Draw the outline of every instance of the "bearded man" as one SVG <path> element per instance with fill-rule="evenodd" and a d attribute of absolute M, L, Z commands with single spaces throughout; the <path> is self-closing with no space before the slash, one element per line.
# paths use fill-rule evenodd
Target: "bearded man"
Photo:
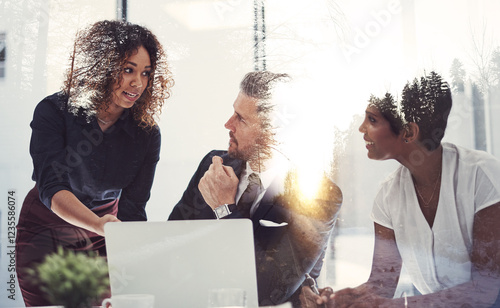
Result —
<path fill-rule="evenodd" d="M 253 224 L 259 306 L 276 305 L 290 301 L 295 306 L 299 305 L 299 294 L 307 273 L 317 279 L 322 266 L 328 240 L 333 229 L 342 198 L 340 190 L 334 183 L 327 179 L 323 180 L 319 195 L 314 201 L 304 202 L 298 195 L 289 161 L 276 148 L 276 126 L 272 124 L 276 121 L 277 100 L 273 100 L 273 93 L 277 85 L 287 83 L 291 78 L 286 74 L 277 74 L 265 71 L 247 73 L 240 85 L 240 91 L 233 105 L 234 112 L 224 126 L 229 130 L 229 146 L 227 151 L 212 151 L 204 157 L 182 197 L 169 216 L 169 220 L 202 219 L 225 219 L 244 218 L 251 219 Z"/>

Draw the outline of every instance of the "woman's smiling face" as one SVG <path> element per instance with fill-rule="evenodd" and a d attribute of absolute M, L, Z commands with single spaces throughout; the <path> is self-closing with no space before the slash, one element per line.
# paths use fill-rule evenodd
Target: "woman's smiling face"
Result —
<path fill-rule="evenodd" d="M 113 97 L 113 103 L 114 107 L 122 108 L 126 109 L 132 107 L 148 85 L 149 76 L 152 70 L 150 57 L 146 49 L 142 45 L 137 51 L 128 58 L 123 70 L 121 83 L 116 83 Z"/>
<path fill-rule="evenodd" d="M 403 142 L 402 137 L 403 131 L 397 136 L 391 129 L 390 123 L 380 112 L 376 107 L 369 105 L 365 112 L 365 118 L 358 130 L 365 135 L 362 137 L 364 138 L 368 152 L 369 159 L 380 160 L 395 159 L 399 153 Z"/>

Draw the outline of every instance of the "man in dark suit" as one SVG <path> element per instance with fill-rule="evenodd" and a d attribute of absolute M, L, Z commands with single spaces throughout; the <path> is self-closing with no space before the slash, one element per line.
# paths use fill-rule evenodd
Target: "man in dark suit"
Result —
<path fill-rule="evenodd" d="M 287 159 L 275 150 L 276 140 L 276 127 L 272 124 L 275 117 L 276 103 L 273 99 L 273 92 L 276 86 L 285 83 L 290 79 L 288 75 L 263 71 L 248 73 L 240 84 L 240 92 L 234 103 L 234 112 L 225 125 L 229 132 L 230 139 L 228 151 L 212 151 L 204 157 L 181 199 L 170 214 L 169 220 L 196 219 L 220 219 L 247 218 L 253 221 L 259 305 L 275 305 L 289 301 L 299 306 L 298 296 L 307 273 L 317 279 L 322 266 L 328 240 L 333 229 L 342 198 L 340 190 L 334 183 L 325 177 L 315 197 L 311 199 L 303 197 L 297 184 L 297 176 Z"/>

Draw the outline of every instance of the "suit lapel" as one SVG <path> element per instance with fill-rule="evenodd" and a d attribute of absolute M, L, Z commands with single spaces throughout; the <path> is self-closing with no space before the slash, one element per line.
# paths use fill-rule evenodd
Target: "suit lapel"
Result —
<path fill-rule="evenodd" d="M 276 207 L 276 199 L 277 195 L 283 192 L 284 176 L 287 174 L 278 174 L 266 191 L 256 211 L 251 218 L 254 227 L 254 231 L 260 228 L 259 220 L 263 219 L 279 223 L 285 221 L 282 211 L 278 209 L 279 206 Z M 232 167 L 237 177 L 240 177 L 246 165 L 244 161 L 238 159 L 232 158 L 226 153 L 220 157 L 222 157 L 224 165 Z"/>
<path fill-rule="evenodd" d="M 231 158 L 227 153 L 221 156 L 222 160 L 223 158 L 223 163 L 224 165 L 232 167 L 237 177 L 239 178 L 242 172 L 245 165 L 245 162 L 239 159 Z"/>
<path fill-rule="evenodd" d="M 280 205 L 277 202 L 276 198 L 282 191 L 283 181 L 281 177 L 276 177 L 266 191 L 257 209 L 253 215 L 252 220 L 254 223 L 254 230 L 261 228 L 259 220 L 263 219 L 278 223 L 284 222 L 284 218 L 280 209 Z"/>

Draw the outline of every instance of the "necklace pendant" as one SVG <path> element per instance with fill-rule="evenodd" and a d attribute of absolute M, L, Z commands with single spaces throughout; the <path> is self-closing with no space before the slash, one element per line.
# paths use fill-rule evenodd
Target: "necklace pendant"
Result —
<path fill-rule="evenodd" d="M 96 117 L 98 121 L 105 125 L 107 125 L 111 123 L 111 121 L 105 121 L 102 119 L 98 117 Z"/>
<path fill-rule="evenodd" d="M 422 202 L 424 204 L 422 205 L 424 208 L 428 208 L 429 206 L 429 205 L 433 199 L 438 185 L 438 183 L 440 183 L 441 176 L 441 172 L 440 172 L 437 178 L 431 195 L 428 201 L 426 202 L 423 197 L 419 190 L 417 185 L 414 180 L 414 187 L 416 191 L 418 196 Z"/>

